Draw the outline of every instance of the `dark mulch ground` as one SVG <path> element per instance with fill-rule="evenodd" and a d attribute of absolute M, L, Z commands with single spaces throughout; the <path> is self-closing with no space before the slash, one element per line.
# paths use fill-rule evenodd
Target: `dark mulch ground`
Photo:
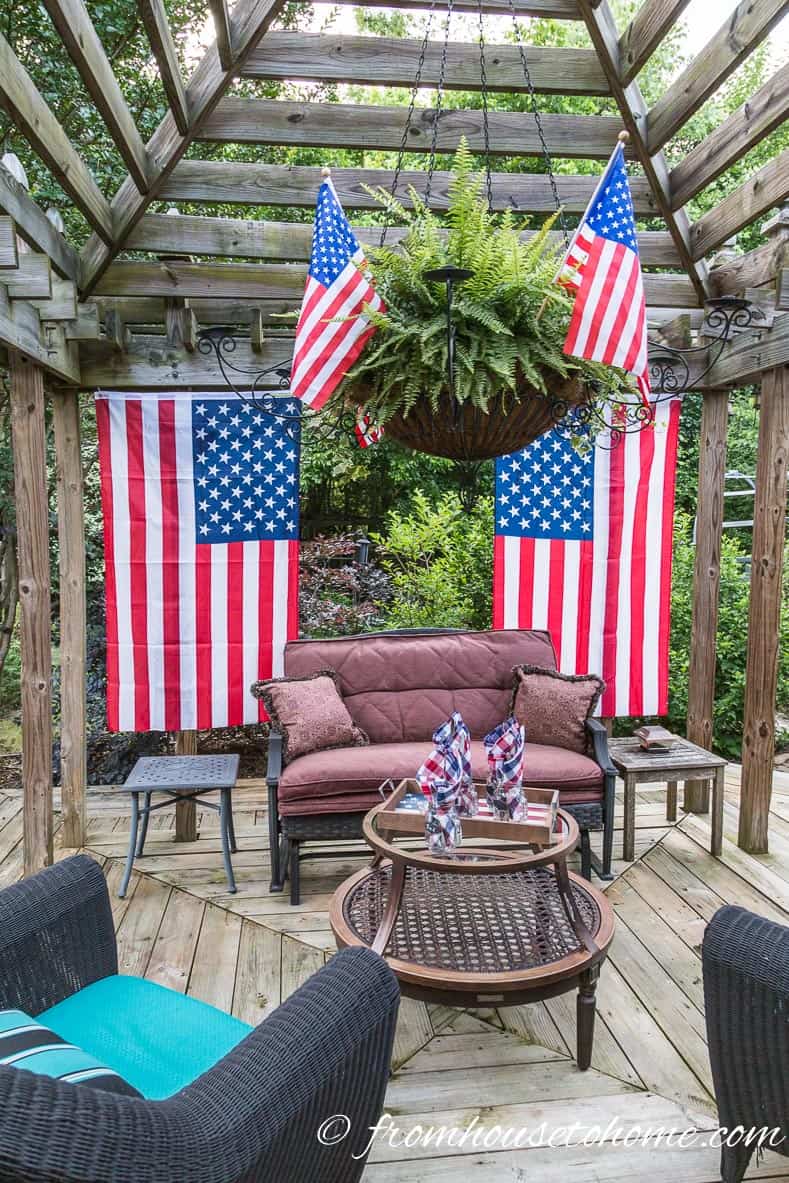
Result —
<path fill-rule="evenodd" d="M 105 733 L 90 741 L 88 756 L 88 780 L 91 785 L 115 784 L 124 783 L 138 756 L 172 754 L 175 750 L 174 736 L 166 733 L 120 734 Z M 267 728 L 260 726 L 218 730 L 198 733 L 198 752 L 202 754 L 225 753 L 237 753 L 241 756 L 239 778 L 264 777 L 266 770 L 267 748 Z M 21 790 L 21 754 L 0 754 L 0 793 Z M 56 742 L 53 749 L 54 781 L 59 784 L 59 747 Z"/>
<path fill-rule="evenodd" d="M 90 784 L 123 784 L 138 757 L 173 754 L 175 750 L 175 738 L 173 733 L 153 733 L 121 734 L 105 733 L 90 741 L 88 755 L 88 779 Z M 241 756 L 239 774 L 241 778 L 265 776 L 267 749 L 267 728 L 259 725 L 240 728 L 217 729 L 198 733 L 198 754 L 237 753 Z M 56 757 L 56 776 L 58 771 Z"/>
<path fill-rule="evenodd" d="M 2 754 L 0 758 L 0 793 L 21 790 L 21 754 Z"/>

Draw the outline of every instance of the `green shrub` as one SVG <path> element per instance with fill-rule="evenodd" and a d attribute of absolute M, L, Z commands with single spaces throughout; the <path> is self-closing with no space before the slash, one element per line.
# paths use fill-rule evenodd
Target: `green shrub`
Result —
<path fill-rule="evenodd" d="M 392 511 L 388 516 L 386 533 L 372 536 L 379 548 L 380 563 L 390 576 L 394 596 L 385 608 L 387 627 L 449 627 L 490 628 L 492 596 L 493 507 L 491 497 L 481 497 L 471 513 L 464 512 L 456 494 L 446 494 L 434 504 L 418 489 L 407 512 Z"/>
<path fill-rule="evenodd" d="M 482 497 L 470 515 L 463 512 L 456 495 L 446 494 L 434 504 L 420 491 L 416 491 L 408 511 L 389 513 L 386 532 L 376 537 L 382 565 L 391 577 L 393 599 L 383 609 L 386 627 L 490 627 L 492 579 L 492 499 Z M 749 599 L 748 554 L 736 537 L 725 533 L 722 542 L 720 599 L 714 718 L 715 749 L 730 757 L 739 758 L 742 741 Z M 668 725 L 678 733 L 685 733 L 691 634 L 693 574 L 695 550 L 691 542 L 691 519 L 681 512 L 676 517 L 673 572 Z M 789 550 L 784 583 L 784 618 L 779 647 L 778 709 L 789 710 Z M 633 729 L 632 719 L 621 723 L 625 733 Z"/>

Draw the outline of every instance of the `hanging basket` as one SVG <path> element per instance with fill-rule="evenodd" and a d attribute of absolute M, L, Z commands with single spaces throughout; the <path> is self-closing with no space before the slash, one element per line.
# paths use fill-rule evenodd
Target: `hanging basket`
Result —
<path fill-rule="evenodd" d="M 437 410 L 433 410 L 428 396 L 422 396 L 406 415 L 398 413 L 386 421 L 385 430 L 388 436 L 417 451 L 454 460 L 487 460 L 519 450 L 550 429 L 571 407 L 587 402 L 591 396 L 590 388 L 578 378 L 562 378 L 554 372 L 549 379 L 550 396 L 546 396 L 524 380 L 518 384 L 516 397 L 509 390 L 492 399 L 486 413 L 469 403 L 459 404 L 445 391 L 440 395 Z"/>

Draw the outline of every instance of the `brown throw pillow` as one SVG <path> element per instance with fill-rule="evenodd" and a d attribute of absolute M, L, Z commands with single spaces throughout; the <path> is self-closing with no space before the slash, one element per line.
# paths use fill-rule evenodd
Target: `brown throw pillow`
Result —
<path fill-rule="evenodd" d="M 283 755 L 286 763 L 312 751 L 369 744 L 369 737 L 355 725 L 341 697 L 335 671 L 327 669 L 305 678 L 289 678 L 273 679 L 256 683 L 252 688 L 252 693 L 263 701 L 272 723 L 283 734 Z"/>
<path fill-rule="evenodd" d="M 511 712 L 525 728 L 527 742 L 550 745 L 584 753 L 589 749 L 585 723 L 592 714 L 605 688 L 605 683 L 595 675 L 565 675 L 553 670 L 536 666 L 523 665 L 514 668 L 514 682 Z"/>

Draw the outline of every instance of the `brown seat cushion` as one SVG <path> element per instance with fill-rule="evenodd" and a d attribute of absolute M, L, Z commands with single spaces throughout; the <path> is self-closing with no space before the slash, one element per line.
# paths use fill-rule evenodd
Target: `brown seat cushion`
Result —
<path fill-rule="evenodd" d="M 377 788 L 389 776 L 396 781 L 413 775 L 433 746 L 428 742 L 374 744 L 361 748 L 346 748 L 310 753 L 295 760 L 283 770 L 279 788 L 280 812 L 284 815 L 304 815 L 368 810 L 381 801 Z M 524 762 L 524 782 L 536 787 L 560 787 L 562 803 L 601 800 L 603 795 L 603 778 L 599 766 L 587 756 L 557 747 L 526 743 Z M 480 781 L 487 778 L 487 757 L 482 741 L 471 741 L 472 775 Z"/>

